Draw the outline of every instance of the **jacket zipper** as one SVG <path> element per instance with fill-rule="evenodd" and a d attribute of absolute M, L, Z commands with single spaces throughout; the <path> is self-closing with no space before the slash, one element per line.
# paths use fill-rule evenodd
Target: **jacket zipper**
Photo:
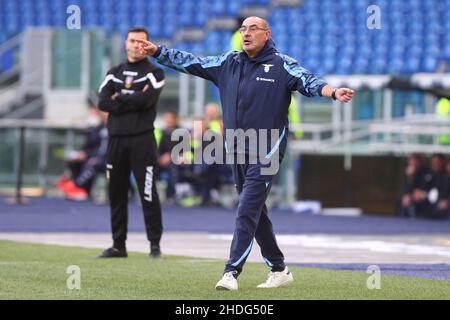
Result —
<path fill-rule="evenodd" d="M 242 120 L 240 116 L 240 112 L 242 112 L 242 116 L 244 114 L 243 105 L 243 99 L 242 101 L 244 95 L 243 92 L 244 82 L 246 70 L 246 61 L 244 61 L 245 57 L 243 60 L 243 64 L 241 68 L 241 71 L 239 80 L 238 91 L 237 100 L 236 121 L 236 129 L 240 128 L 244 129 L 241 125 Z"/>

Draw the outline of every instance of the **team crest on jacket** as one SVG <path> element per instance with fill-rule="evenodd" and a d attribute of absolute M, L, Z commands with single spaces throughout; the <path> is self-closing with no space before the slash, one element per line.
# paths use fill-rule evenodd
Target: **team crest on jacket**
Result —
<path fill-rule="evenodd" d="M 275 65 L 269 64 L 261 64 L 264 66 L 264 70 L 267 74 L 269 72 L 271 67 Z"/>
<path fill-rule="evenodd" d="M 134 79 L 134 77 L 132 76 L 127 76 L 125 80 L 125 88 L 130 89 L 133 83 Z"/>

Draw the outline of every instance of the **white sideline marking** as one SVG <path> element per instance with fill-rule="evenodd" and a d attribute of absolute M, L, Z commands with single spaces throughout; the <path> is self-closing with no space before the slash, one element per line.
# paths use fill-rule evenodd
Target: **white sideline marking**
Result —
<path fill-rule="evenodd" d="M 437 255 L 446 257 L 450 257 L 450 247 L 430 245 L 424 245 L 410 244 L 402 242 L 396 242 L 377 240 L 350 240 L 335 236 L 285 235 L 277 235 L 277 241 L 281 246 L 285 245 L 290 246 L 299 246 L 311 248 L 345 249 L 357 249 L 383 253 L 402 253 L 412 255 Z M 231 241 L 232 237 L 231 235 L 210 235 L 210 239 L 219 239 L 229 241 Z"/>
<path fill-rule="evenodd" d="M 288 263 L 360 263 L 377 264 L 381 263 L 422 264 L 450 264 L 450 237 L 446 235 L 403 235 L 399 236 L 377 235 L 334 235 L 312 234 L 310 235 L 278 235 L 277 239 Z M 187 232 L 164 232 L 161 245 L 163 255 L 172 255 L 196 258 L 219 259 L 225 262 L 228 257 L 232 234 L 214 234 Z M 23 242 L 55 245 L 72 246 L 98 249 L 98 254 L 104 249 L 110 246 L 112 242 L 110 233 L 0 233 L 0 240 L 7 240 Z M 144 232 L 140 233 L 133 232 L 128 234 L 127 245 L 128 252 L 140 252 L 149 254 L 149 245 Z M 263 262 L 259 247 L 256 242 L 249 256 L 247 261 L 258 262 Z"/>

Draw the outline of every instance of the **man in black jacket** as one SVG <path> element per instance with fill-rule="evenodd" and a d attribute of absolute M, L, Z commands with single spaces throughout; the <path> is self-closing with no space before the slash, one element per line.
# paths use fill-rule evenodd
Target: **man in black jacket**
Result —
<path fill-rule="evenodd" d="M 156 187 L 157 147 L 153 132 L 157 101 L 164 85 L 164 74 L 163 70 L 149 62 L 145 55 L 140 53 L 138 40 L 148 40 L 148 31 L 143 28 L 133 28 L 128 31 L 126 42 L 127 61 L 111 69 L 107 74 L 99 90 L 99 109 L 109 113 L 108 123 L 109 141 L 107 157 L 107 176 L 109 180 L 109 194 L 111 210 L 111 221 L 113 241 L 113 246 L 105 250 L 99 257 L 126 257 L 127 253 L 125 244 L 127 235 L 128 209 L 128 196 L 130 173 L 134 174 L 140 194 L 144 215 L 147 237 L 150 242 L 150 257 L 155 258 L 160 256 L 160 241 L 162 233 L 162 222 L 160 202 Z"/>

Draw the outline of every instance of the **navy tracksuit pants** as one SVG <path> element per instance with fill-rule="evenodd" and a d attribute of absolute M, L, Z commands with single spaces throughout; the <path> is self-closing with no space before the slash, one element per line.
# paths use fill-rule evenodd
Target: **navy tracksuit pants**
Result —
<path fill-rule="evenodd" d="M 230 257 L 226 265 L 224 272 L 235 271 L 241 272 L 244 264 L 250 252 L 255 238 L 260 247 L 263 258 L 272 271 L 281 271 L 285 269 L 284 257 L 278 246 L 273 229 L 272 224 L 268 216 L 268 210 L 265 202 L 270 190 L 273 175 L 261 175 L 261 164 L 234 164 L 232 166 L 234 179 L 239 196 L 239 202 L 237 213 L 236 224 L 230 251 Z"/>

